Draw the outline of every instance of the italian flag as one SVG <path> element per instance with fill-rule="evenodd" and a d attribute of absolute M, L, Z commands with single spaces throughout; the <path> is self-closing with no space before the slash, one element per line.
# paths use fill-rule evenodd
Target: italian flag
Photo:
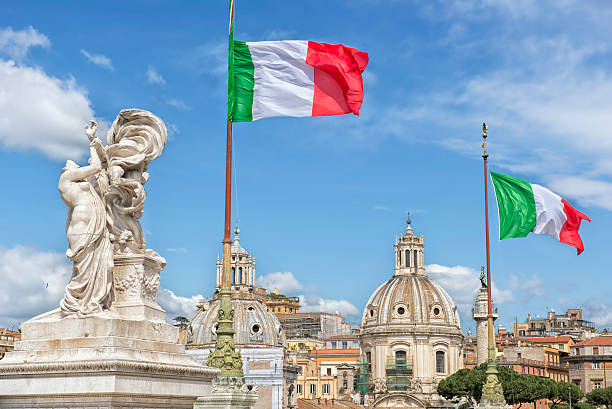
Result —
<path fill-rule="evenodd" d="M 362 74 L 368 62 L 368 54 L 341 44 L 329 44 L 310 41 L 276 41 L 248 42 L 234 41 L 230 62 L 229 79 L 228 118 L 235 122 L 247 122 L 269 117 L 284 116 L 298 117 L 311 116 L 327 116 L 351 113 L 358 115 L 363 99 L 363 89 Z"/>
<path fill-rule="evenodd" d="M 500 239 L 524 237 L 530 232 L 550 235 L 562 243 L 575 247 L 578 255 L 583 252 L 584 246 L 578 232 L 582 220 L 591 221 L 586 215 L 576 210 L 563 198 L 540 185 L 532 184 L 517 178 L 497 173 L 491 172 L 491 177 L 494 187 L 498 206 Z"/>

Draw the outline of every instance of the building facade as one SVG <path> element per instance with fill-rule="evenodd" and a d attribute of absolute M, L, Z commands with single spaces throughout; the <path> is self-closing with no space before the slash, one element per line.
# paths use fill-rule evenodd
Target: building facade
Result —
<path fill-rule="evenodd" d="M 21 333 L 19 332 L 3 328 L 0 328 L 0 359 L 2 359 L 7 352 L 14 350 L 14 346 L 15 342 L 21 340 Z"/>
<path fill-rule="evenodd" d="M 309 313 L 279 314 L 277 316 L 286 334 L 287 338 L 316 338 L 322 340 L 337 335 L 348 335 L 359 330 L 353 325 L 346 323 L 341 315 L 323 312 L 307 312 Z"/>
<path fill-rule="evenodd" d="M 566 359 L 569 365 L 569 373 L 570 381 L 580 387 L 584 393 L 588 393 L 594 389 L 612 387 L 612 335 L 600 335 L 575 344 L 570 347 L 570 354 Z"/>
<path fill-rule="evenodd" d="M 265 303 L 272 312 L 277 315 L 291 314 L 295 314 L 299 313 L 300 305 L 298 297 L 290 297 L 283 294 L 279 294 L 277 289 L 275 289 L 274 292 L 267 295 Z"/>
<path fill-rule="evenodd" d="M 414 235 L 409 219 L 405 233 L 395 241 L 395 266 L 393 275 L 372 294 L 364 310 L 361 327 L 360 344 L 368 372 L 367 394 L 374 393 L 373 407 L 383 407 L 399 400 L 403 402 L 403 407 L 447 407 L 451 405 L 436 394 L 436 388 L 439 381 L 463 367 L 462 345 L 463 338 L 457 309 L 452 299 L 442 287 L 430 280 L 425 271 L 423 239 Z M 362 377 L 358 375 L 361 392 L 366 391 Z"/>

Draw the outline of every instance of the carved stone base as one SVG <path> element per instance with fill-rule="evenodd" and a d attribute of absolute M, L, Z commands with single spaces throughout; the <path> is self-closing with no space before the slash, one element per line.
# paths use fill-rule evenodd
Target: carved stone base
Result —
<path fill-rule="evenodd" d="M 248 388 L 244 383 L 244 379 L 240 377 L 229 377 L 221 376 L 213 380 L 212 394 L 203 397 L 199 397 L 193 405 L 193 409 L 252 409 L 257 401 L 257 392 Z"/>
<path fill-rule="evenodd" d="M 157 293 L 160 281 L 160 273 L 167 261 L 156 253 L 148 250 L 149 254 L 120 254 L 114 256 L 113 283 L 113 300 L 112 309 L 123 317 L 130 319 L 142 319 L 150 321 L 165 321 L 166 315 L 156 302 Z"/>
<path fill-rule="evenodd" d="M 178 329 L 162 321 L 154 321 L 127 319 L 116 310 L 80 318 L 75 316 L 63 317 L 61 311 L 55 310 L 22 324 L 22 341 L 16 343 L 15 350 L 7 354 L 0 362 L 0 408 L 191 408 L 197 397 L 210 393 L 212 379 L 218 375 L 219 370 L 197 364 L 184 350 L 184 345 L 178 344 Z"/>

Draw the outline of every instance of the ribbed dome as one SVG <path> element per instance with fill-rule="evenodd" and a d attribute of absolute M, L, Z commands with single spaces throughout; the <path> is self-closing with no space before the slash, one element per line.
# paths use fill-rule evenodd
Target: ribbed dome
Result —
<path fill-rule="evenodd" d="M 285 341 L 285 336 L 280 323 L 274 314 L 258 299 L 248 298 L 232 299 L 232 305 L 235 312 L 234 319 L 234 327 L 236 332 L 234 336 L 236 344 L 243 345 L 281 346 Z M 190 325 L 190 333 L 187 343 L 200 345 L 205 344 L 213 344 L 216 340 L 216 326 L 218 319 L 219 299 L 198 304 L 198 310 Z"/>
<path fill-rule="evenodd" d="M 421 324 L 450 326 L 460 328 L 460 322 L 456 307 L 451 298 L 445 290 L 425 275 L 395 275 L 376 290 L 371 297 L 367 304 L 363 314 L 362 323 L 363 328 L 389 324 L 399 324 L 403 325 L 410 324 Z"/>

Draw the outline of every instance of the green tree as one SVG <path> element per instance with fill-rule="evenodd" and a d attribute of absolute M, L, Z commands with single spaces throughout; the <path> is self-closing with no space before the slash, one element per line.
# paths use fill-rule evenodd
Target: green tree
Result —
<path fill-rule="evenodd" d="M 178 316 L 174 318 L 174 321 L 177 323 L 173 325 L 179 328 L 184 329 L 188 327 L 189 325 L 189 321 L 186 317 L 180 316 Z"/>
<path fill-rule="evenodd" d="M 571 399 L 573 403 L 577 403 L 584 395 L 581 389 L 577 386 L 571 383 L 563 382 L 557 382 L 549 379 L 550 383 L 549 395 L 547 397 L 554 405 L 569 404 L 570 392 L 571 390 Z"/>
<path fill-rule="evenodd" d="M 585 395 L 588 403 L 594 406 L 612 408 L 612 386 L 607 388 L 603 388 L 595 389 Z"/>
<path fill-rule="evenodd" d="M 534 402 L 543 398 L 556 399 L 557 403 L 566 402 L 568 391 L 568 385 L 572 390 L 572 400 L 577 400 L 582 397 L 582 393 L 575 385 L 564 384 L 560 388 L 554 380 L 526 374 L 520 374 L 508 367 L 498 366 L 499 378 L 503 388 L 506 401 L 511 404 L 516 404 Z M 470 370 L 463 369 L 448 377 L 438 384 L 438 393 L 446 399 L 453 400 L 465 397 L 473 403 L 481 401 L 482 387 L 486 381 L 486 363 Z"/>

